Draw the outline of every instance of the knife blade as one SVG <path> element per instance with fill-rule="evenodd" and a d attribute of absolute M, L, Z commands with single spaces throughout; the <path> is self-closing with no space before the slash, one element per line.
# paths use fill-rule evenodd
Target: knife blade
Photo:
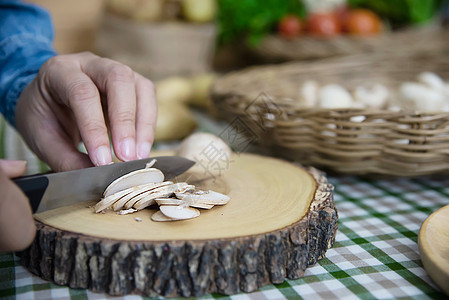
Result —
<path fill-rule="evenodd" d="M 156 162 L 153 167 L 161 170 L 166 180 L 170 179 L 188 170 L 195 162 L 185 158 L 177 156 L 162 156 L 157 157 L 118 163 L 102 166 L 57 173 L 41 174 L 20 177 L 12 179 L 26 195 L 29 199 L 33 213 L 37 213 L 63 206 L 69 205 L 80 202 L 92 200 L 100 200 L 105 189 L 110 183 L 119 177 L 133 171 L 144 168 L 151 160 L 156 159 Z"/>

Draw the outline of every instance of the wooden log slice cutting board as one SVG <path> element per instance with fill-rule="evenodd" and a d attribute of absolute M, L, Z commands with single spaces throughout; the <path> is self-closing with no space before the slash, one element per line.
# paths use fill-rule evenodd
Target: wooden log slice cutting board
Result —
<path fill-rule="evenodd" d="M 175 180 L 186 181 L 203 189 L 210 189 L 229 195 L 232 199 L 224 206 L 217 206 L 210 210 L 201 210 L 201 216 L 195 219 L 172 222 L 153 222 L 150 218 L 157 209 L 146 209 L 130 215 L 118 215 L 111 211 L 101 214 L 94 214 L 91 206 L 95 203 L 83 203 L 36 214 L 37 236 L 32 246 L 20 254 L 23 265 L 33 273 L 47 280 L 74 288 L 86 288 L 96 292 L 105 292 L 111 295 L 140 294 L 148 296 L 198 296 L 214 292 L 229 294 L 254 291 L 264 285 L 282 283 L 285 278 L 295 279 L 301 277 L 307 267 L 316 263 L 334 243 L 337 226 L 337 214 L 333 200 L 333 187 L 317 169 L 305 169 L 281 160 L 249 154 L 239 154 L 232 157 L 228 171 L 221 178 L 211 178 L 198 182 L 189 182 L 189 171 Z"/>

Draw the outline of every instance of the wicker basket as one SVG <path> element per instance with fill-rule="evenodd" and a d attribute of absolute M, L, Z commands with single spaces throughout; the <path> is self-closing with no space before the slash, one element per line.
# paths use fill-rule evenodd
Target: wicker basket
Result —
<path fill-rule="evenodd" d="M 246 134 L 249 140 L 254 141 L 272 154 L 308 165 L 348 174 L 386 174 L 396 176 L 416 176 L 449 171 L 449 113 L 438 112 L 434 113 L 398 112 L 383 110 L 361 109 L 343 109 L 301 108 L 296 101 L 302 81 L 313 79 L 321 83 L 339 83 L 350 90 L 358 85 L 377 82 L 391 88 L 397 87 L 402 82 L 416 79 L 417 74 L 423 71 L 435 72 L 447 80 L 449 76 L 449 58 L 424 56 L 411 58 L 370 55 L 325 60 L 318 63 L 289 63 L 271 66 L 255 67 L 226 75 L 217 80 L 212 90 L 212 98 L 219 111 L 235 126 L 237 130 Z"/>
<path fill-rule="evenodd" d="M 435 25 L 425 27 L 405 29 L 370 37 L 361 37 L 345 35 L 329 38 L 320 38 L 307 36 L 303 36 L 293 39 L 288 39 L 275 35 L 270 35 L 263 39 L 259 45 L 253 50 L 259 57 L 266 61 L 276 62 L 281 61 L 299 60 L 323 58 L 344 55 L 348 55 L 377 52 L 381 51 L 387 53 L 409 52 L 418 53 L 431 53 L 440 52 L 448 49 L 449 31 Z"/>

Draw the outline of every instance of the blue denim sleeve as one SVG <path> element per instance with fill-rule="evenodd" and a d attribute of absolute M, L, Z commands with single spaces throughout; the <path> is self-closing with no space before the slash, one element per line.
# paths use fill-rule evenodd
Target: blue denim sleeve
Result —
<path fill-rule="evenodd" d="M 43 63 L 56 54 L 52 45 L 54 33 L 50 16 L 45 10 L 35 5 L 15 0 L 0 0 L 0 111 L 11 124 L 15 125 L 14 118 L 16 103 L 22 91 L 35 77 Z"/>

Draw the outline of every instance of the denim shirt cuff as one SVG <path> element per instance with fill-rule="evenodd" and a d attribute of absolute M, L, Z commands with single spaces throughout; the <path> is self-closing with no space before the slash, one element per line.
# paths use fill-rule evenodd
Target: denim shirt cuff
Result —
<path fill-rule="evenodd" d="M 16 127 L 15 120 L 15 111 L 17 102 L 21 94 L 27 85 L 35 78 L 37 73 L 33 73 L 35 74 L 31 74 L 17 78 L 12 85 L 5 97 L 6 108 L 5 113 L 5 118 L 12 126 Z"/>
<path fill-rule="evenodd" d="M 11 36 L 0 42 L 1 47 L 0 56 L 6 62 L 3 70 L 4 74 L 0 74 L 0 81 L 3 85 L 0 89 L 3 90 L 3 99 L 0 99 L 3 103 L 3 113 L 8 122 L 15 127 L 15 110 L 17 102 L 24 88 L 35 78 L 41 67 L 48 59 L 56 55 L 52 47 L 52 41 L 46 37 L 40 36 L 34 36 L 26 33 L 24 34 Z"/>

